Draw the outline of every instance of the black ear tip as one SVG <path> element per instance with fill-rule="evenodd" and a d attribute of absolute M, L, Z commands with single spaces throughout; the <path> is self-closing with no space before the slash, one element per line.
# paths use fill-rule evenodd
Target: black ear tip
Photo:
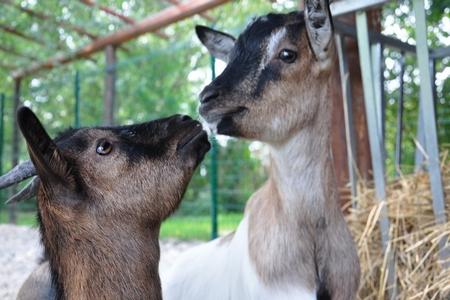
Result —
<path fill-rule="evenodd" d="M 208 27 L 200 25 L 196 25 L 195 27 L 195 31 L 197 35 L 200 39 L 205 36 L 205 31 L 208 30 Z"/>
<path fill-rule="evenodd" d="M 25 106 L 22 106 L 18 108 L 17 113 L 19 115 L 29 113 L 33 113 L 31 109 L 29 107 Z"/>
<path fill-rule="evenodd" d="M 35 116 L 31 109 L 30 108 L 25 106 L 21 106 L 17 111 L 17 118 L 19 122 L 29 119 L 29 117 L 31 117 Z"/>
<path fill-rule="evenodd" d="M 21 129 L 25 128 L 27 124 L 31 126 L 34 126 L 37 121 L 37 117 L 36 116 L 30 108 L 25 106 L 21 106 L 17 111 L 17 121 Z"/>

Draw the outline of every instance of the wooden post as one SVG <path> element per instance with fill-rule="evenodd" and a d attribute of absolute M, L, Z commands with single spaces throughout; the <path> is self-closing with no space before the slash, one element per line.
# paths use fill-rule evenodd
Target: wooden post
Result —
<path fill-rule="evenodd" d="M 116 55 L 115 46 L 110 45 L 105 48 L 106 65 L 105 72 L 104 97 L 104 108 L 103 121 L 104 125 L 113 125 L 114 123 L 115 102 L 116 94 L 116 89 L 115 85 L 116 77 Z"/>
<path fill-rule="evenodd" d="M 16 78 L 14 81 L 14 88 L 13 119 L 12 146 L 11 159 L 12 167 L 16 166 L 19 161 L 19 139 L 20 135 L 16 117 L 16 113 L 20 105 L 21 78 Z M 14 224 L 17 222 L 17 218 L 16 203 L 12 203 L 9 207 L 9 222 Z M 10 189 L 11 196 L 17 193 L 17 184 Z"/>

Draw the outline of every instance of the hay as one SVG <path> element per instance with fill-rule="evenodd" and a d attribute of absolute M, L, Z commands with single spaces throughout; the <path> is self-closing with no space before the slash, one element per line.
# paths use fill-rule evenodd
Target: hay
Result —
<path fill-rule="evenodd" d="M 391 238 L 388 248 L 387 254 L 383 255 L 381 244 L 381 237 L 378 222 L 383 205 L 376 201 L 373 188 L 360 184 L 357 201 L 358 208 L 350 210 L 347 220 L 358 248 L 362 272 L 359 299 L 388 299 L 387 263 L 389 255 L 394 255 L 395 267 L 395 272 L 397 280 L 397 299 L 450 299 L 450 266 L 446 269 L 442 265 L 439 255 L 439 241 L 446 241 L 441 238 L 450 237 L 450 221 L 448 221 L 450 209 L 450 163 L 442 166 L 442 172 L 446 198 L 447 224 L 436 225 L 432 207 L 432 199 L 428 177 L 426 173 L 404 176 L 388 185 L 387 190 L 387 209 L 391 226 L 390 230 Z M 450 243 L 447 239 L 446 245 L 450 247 Z M 450 265 L 450 260 L 445 261 Z"/>

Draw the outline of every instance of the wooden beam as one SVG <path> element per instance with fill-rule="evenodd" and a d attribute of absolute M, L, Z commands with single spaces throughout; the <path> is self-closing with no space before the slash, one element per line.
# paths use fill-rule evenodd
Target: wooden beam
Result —
<path fill-rule="evenodd" d="M 83 35 L 88 37 L 92 40 L 98 39 L 98 36 L 94 34 L 89 32 L 83 28 L 72 24 L 67 22 L 61 21 L 57 19 L 52 16 L 23 7 L 19 4 L 15 4 L 10 0 L 0 0 L 0 3 L 6 4 L 12 6 L 21 11 L 31 16 L 42 20 L 51 22 L 57 25 L 62 28 L 78 33 L 79 35 Z M 129 50 L 123 46 L 121 46 L 121 50 L 126 51 L 124 52 L 129 52 Z M 61 49 L 61 46 L 56 48 Z"/>
<path fill-rule="evenodd" d="M 118 11 L 111 8 L 107 6 L 101 5 L 92 0 L 78 0 L 82 3 L 88 6 L 92 7 L 96 7 L 107 14 L 115 17 L 128 24 L 133 25 L 137 22 L 132 18 L 125 15 Z M 160 31 L 157 31 L 153 33 L 163 39 L 169 39 L 169 36 L 168 36 L 164 33 Z"/>
<path fill-rule="evenodd" d="M 45 43 L 43 41 L 36 38 L 20 31 L 15 28 L 12 27 L 4 24 L 0 24 L 0 30 L 19 37 L 26 40 L 37 44 L 43 46 L 45 46 Z"/>
<path fill-rule="evenodd" d="M 214 18 L 209 15 L 205 12 L 201 12 L 203 13 L 199 13 L 200 16 L 205 19 L 209 21 L 210 22 L 214 22 L 215 20 Z M 176 0 L 165 0 L 168 2 L 174 5 L 179 5 L 181 4 L 180 1 Z"/>
<path fill-rule="evenodd" d="M 118 18 L 124 22 L 130 24 L 134 24 L 135 20 L 113 9 L 103 5 L 99 4 L 92 0 L 78 0 L 82 3 L 86 5 L 91 7 L 95 7 L 101 10 L 107 14 Z"/>
<path fill-rule="evenodd" d="M 118 18 L 124 22 L 131 25 L 133 25 L 137 22 L 132 18 L 127 16 L 109 7 L 102 5 L 97 4 L 95 1 L 91 0 L 78 0 L 81 2 L 86 5 L 93 7 L 96 7 L 101 10 L 107 14 L 111 15 Z M 170 38 L 164 33 L 159 31 L 155 31 L 154 34 L 162 38 L 166 39 Z"/>
<path fill-rule="evenodd" d="M 19 37 L 23 39 L 34 43 L 42 47 L 48 48 L 48 43 L 43 40 L 39 39 L 34 36 L 22 32 L 10 26 L 4 24 L 0 24 L 0 30 L 1 30 L 5 32 Z M 49 46 L 53 49 L 61 50 L 66 49 L 68 48 L 64 46 L 59 41 L 53 46 Z"/>
<path fill-rule="evenodd" d="M 46 61 L 32 65 L 28 68 L 18 70 L 12 73 L 13 78 L 19 78 L 33 74 L 44 69 L 50 69 L 59 65 L 68 63 L 81 58 L 86 58 L 97 52 L 102 50 L 109 45 L 119 45 L 149 32 L 153 32 L 171 24 L 177 22 L 218 6 L 230 1 L 231 0 L 190 0 L 192 1 L 175 6 L 170 7 L 146 18 L 132 26 L 127 27 L 116 32 L 100 38 L 70 54 L 62 56 L 58 56 L 51 58 Z"/>
<path fill-rule="evenodd" d="M 14 56 L 28 59 L 33 60 L 37 60 L 37 58 L 31 55 L 21 53 L 16 50 L 16 49 L 5 46 L 4 47 L 1 43 L 0 46 L 0 51 L 2 51 L 9 54 L 14 55 Z"/>
<path fill-rule="evenodd" d="M 0 3 L 6 4 L 11 6 L 33 17 L 43 20 L 51 22 L 61 27 L 69 30 L 74 31 L 81 35 L 87 36 L 91 39 L 95 39 L 99 37 L 98 36 L 89 32 L 83 28 L 63 21 L 58 20 L 50 15 L 45 14 L 41 12 L 38 12 L 28 8 L 24 7 L 9 0 L 0 0 Z"/>
<path fill-rule="evenodd" d="M 21 104 L 21 78 L 16 78 L 14 81 L 14 85 L 13 114 L 12 121 L 13 123 L 11 151 L 11 160 L 12 166 L 16 166 L 19 162 L 20 148 L 20 134 L 17 121 L 17 115 L 16 113 Z M 16 209 L 16 203 L 12 203 L 9 207 L 9 223 L 15 224 L 17 220 Z M 11 196 L 17 193 L 17 184 L 10 189 L 10 196 Z"/>
<path fill-rule="evenodd" d="M 7 70 L 10 71 L 15 69 L 17 67 L 10 64 L 8 64 L 1 62 L 0 63 L 0 69 L 2 68 Z"/>

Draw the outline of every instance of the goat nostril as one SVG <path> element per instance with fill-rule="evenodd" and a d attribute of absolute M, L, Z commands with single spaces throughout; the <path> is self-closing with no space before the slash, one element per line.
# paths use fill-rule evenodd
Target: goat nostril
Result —
<path fill-rule="evenodd" d="M 201 98 L 200 101 L 203 105 L 204 104 L 218 97 L 219 97 L 220 93 L 216 90 L 206 90 L 205 92 L 201 94 Z"/>

